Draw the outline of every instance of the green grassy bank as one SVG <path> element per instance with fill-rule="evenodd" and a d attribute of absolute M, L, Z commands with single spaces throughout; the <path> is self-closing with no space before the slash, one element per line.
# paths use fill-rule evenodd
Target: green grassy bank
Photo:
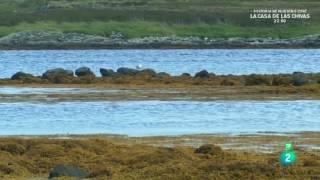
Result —
<path fill-rule="evenodd" d="M 46 31 L 77 32 L 96 35 L 109 36 L 112 31 L 120 32 L 128 37 L 161 36 L 191 36 L 210 37 L 214 38 L 221 37 L 265 37 L 288 38 L 320 33 L 320 2 L 315 0 L 305 0 L 303 1 L 293 0 L 204 0 L 94 0 L 2 0 L 0 3 L 0 36 L 5 36 L 11 33 L 28 30 L 33 31 Z M 260 9 L 262 8 L 291 9 L 307 9 L 311 15 L 311 19 L 307 20 L 290 20 L 285 24 L 273 24 L 272 19 L 264 20 L 253 20 L 249 18 L 250 12 L 254 9 Z"/>

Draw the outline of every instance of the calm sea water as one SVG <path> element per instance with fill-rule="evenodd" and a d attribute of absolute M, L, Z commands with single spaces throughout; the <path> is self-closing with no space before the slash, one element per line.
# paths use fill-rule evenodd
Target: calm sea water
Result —
<path fill-rule="evenodd" d="M 197 134 L 200 133 L 253 133 L 269 131 L 280 132 L 315 131 L 320 131 L 320 101 L 219 101 L 207 102 L 185 101 L 122 101 L 118 102 L 71 102 L 43 103 L 33 103 L 29 102 L 17 103 L 0 103 L 0 135 L 22 135 L 55 134 L 78 133 L 84 134 L 89 133 L 107 133 L 124 134 L 132 136 L 165 135 Z"/>
<path fill-rule="evenodd" d="M 46 70 L 59 67 L 73 70 L 82 66 L 87 66 L 91 68 L 99 75 L 99 68 L 103 67 L 108 68 L 116 69 L 120 67 L 129 67 L 134 68 L 140 64 L 146 68 L 152 68 L 158 71 L 163 71 L 168 72 L 174 75 L 178 75 L 184 72 L 188 72 L 193 74 L 203 69 L 206 69 L 217 74 L 241 74 L 262 73 L 266 74 L 277 73 L 291 73 L 296 71 L 307 72 L 320 72 L 320 49 L 310 50 L 302 50 L 297 50 L 97 50 L 75 51 L 0 51 L 0 77 L 9 77 L 17 71 L 23 71 L 35 74 L 40 75 Z"/>
<path fill-rule="evenodd" d="M 208 102 L 186 101 L 136 101 L 102 102 L 55 102 L 51 103 L 39 102 L 29 102 L 5 103 L 0 101 L 0 135 L 32 135 L 77 133 L 81 134 L 102 133 L 124 134 L 132 136 L 165 135 L 199 134 L 204 133 L 253 133 L 269 131 L 280 132 L 315 131 L 320 131 L 320 101 L 214 101 Z M 265 74 L 280 73 L 291 73 L 295 71 L 310 72 L 320 72 L 320 49 L 317 50 L 99 50 L 77 51 L 0 51 L 0 77 L 9 77 L 17 71 L 22 71 L 40 75 L 47 69 L 60 67 L 73 70 L 82 66 L 88 66 L 98 74 L 100 67 L 116 69 L 120 67 L 135 67 L 140 64 L 145 68 L 152 68 L 158 71 L 164 71 L 176 75 L 186 72 L 193 73 L 206 69 L 217 74 L 240 74 L 261 73 Z M 89 89 L 29 88 L 19 88 L 1 87 L 0 94 L 53 94 L 58 92 L 66 94 L 81 93 L 98 93 L 102 90 Z"/>

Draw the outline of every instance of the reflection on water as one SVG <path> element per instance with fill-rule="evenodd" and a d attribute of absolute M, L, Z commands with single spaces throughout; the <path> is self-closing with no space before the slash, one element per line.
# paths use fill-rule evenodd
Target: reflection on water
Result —
<path fill-rule="evenodd" d="M 241 50 L 95 50 L 73 51 L 0 51 L 0 77 L 9 77 L 18 71 L 23 71 L 39 75 L 48 69 L 60 67 L 73 70 L 81 66 L 89 66 L 98 76 L 100 67 L 116 69 L 123 66 L 134 68 L 140 64 L 145 68 L 152 68 L 158 71 L 162 71 L 177 75 L 184 72 L 188 72 L 193 74 L 203 69 L 206 69 L 217 74 L 243 74 L 260 73 L 264 74 L 279 73 L 291 73 L 296 71 L 307 72 L 320 72 L 320 49 L 308 50 L 273 50 L 269 49 L 263 50 L 262 49 L 254 50 L 243 49 Z"/>
<path fill-rule="evenodd" d="M 2 135 L 19 135 L 23 134 L 28 135 L 46 134 L 89 133 L 105 133 L 124 134 L 132 136 L 163 135 L 173 135 L 207 133 L 253 133 L 270 131 L 281 132 L 312 131 L 320 131 L 320 101 L 220 101 L 208 102 L 186 101 L 120 101 L 118 102 L 72 102 L 44 103 L 29 103 L 25 102 L 15 103 L 0 103 L 0 127 Z"/>

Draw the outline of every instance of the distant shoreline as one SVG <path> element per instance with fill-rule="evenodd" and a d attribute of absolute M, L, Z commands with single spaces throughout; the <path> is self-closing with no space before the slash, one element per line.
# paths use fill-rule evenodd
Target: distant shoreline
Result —
<path fill-rule="evenodd" d="M 212 39 L 204 37 L 149 37 L 126 39 L 120 35 L 118 36 L 107 37 L 92 35 L 76 33 L 46 32 L 19 32 L 0 38 L 0 50 L 72 50 L 117 49 L 314 49 L 320 48 L 320 35 L 311 35 L 298 38 L 284 39 L 262 38 L 216 38 Z"/>

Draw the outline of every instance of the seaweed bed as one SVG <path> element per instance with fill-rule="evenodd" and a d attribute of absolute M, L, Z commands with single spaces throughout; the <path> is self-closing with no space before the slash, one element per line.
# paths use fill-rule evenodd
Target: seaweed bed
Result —
<path fill-rule="evenodd" d="M 5 179 L 47 178 L 52 168 L 59 164 L 66 164 L 76 166 L 88 172 L 88 178 L 97 179 L 277 179 L 281 178 L 290 179 L 316 179 L 320 177 L 320 156 L 317 152 L 310 152 L 297 149 L 298 161 L 295 165 L 285 168 L 280 166 L 279 161 L 279 152 L 265 154 L 261 153 L 235 151 L 229 150 L 222 150 L 219 146 L 211 145 L 203 145 L 198 148 L 185 146 L 165 147 L 154 146 L 136 143 L 117 143 L 109 139 L 95 137 L 63 139 L 40 137 L 42 138 L 0 138 L 0 178 Z"/>

